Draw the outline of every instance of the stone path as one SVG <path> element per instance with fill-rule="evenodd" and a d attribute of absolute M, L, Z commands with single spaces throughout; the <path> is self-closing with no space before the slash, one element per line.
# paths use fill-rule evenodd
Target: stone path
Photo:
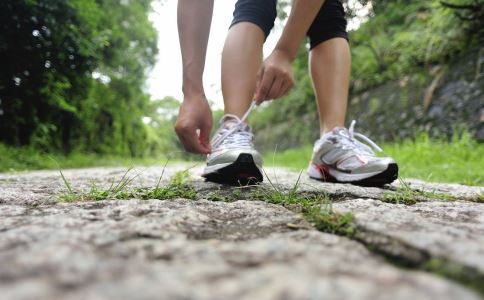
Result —
<path fill-rule="evenodd" d="M 305 195 L 326 194 L 332 199 L 334 213 L 352 212 L 357 228 L 353 237 L 344 237 L 317 231 L 295 210 L 253 199 L 246 193 L 235 193 L 234 188 L 203 182 L 198 176 L 200 168 L 191 169 L 197 199 L 143 200 L 138 199 L 61 203 L 58 196 L 66 190 L 58 171 L 48 171 L 0 175 L 0 299 L 309 299 L 484 299 L 484 188 L 411 181 L 410 190 L 395 185 L 382 189 L 315 182 L 303 175 L 297 192 Z M 125 169 L 100 169 L 70 170 L 63 172 L 75 190 L 88 190 L 94 181 L 99 188 L 109 186 L 112 179 L 120 180 Z M 268 169 L 269 178 L 278 189 L 291 190 L 299 175 L 280 169 Z M 143 168 L 130 187 L 156 187 L 162 168 Z M 171 175 L 187 167 L 173 166 L 166 169 L 161 186 L 166 186 Z M 401 204 L 398 200 L 408 194 L 419 201 L 413 205 Z M 228 202 L 214 200 L 225 195 L 233 200 Z M 275 188 L 266 181 L 260 188 Z"/>

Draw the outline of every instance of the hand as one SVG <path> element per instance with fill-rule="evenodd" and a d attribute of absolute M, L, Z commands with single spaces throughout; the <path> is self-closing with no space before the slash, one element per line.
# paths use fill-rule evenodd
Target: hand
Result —
<path fill-rule="evenodd" d="M 257 78 L 256 91 L 253 99 L 259 104 L 266 100 L 275 99 L 282 97 L 287 93 L 294 84 L 292 65 L 292 60 L 282 51 L 276 49 L 272 53 L 263 63 L 261 68 L 258 73 Z"/>
<path fill-rule="evenodd" d="M 212 126 L 212 113 L 204 95 L 201 94 L 196 96 L 185 96 L 184 101 L 180 107 L 179 112 L 175 126 L 175 130 L 185 150 L 192 153 L 201 154 L 208 154 L 211 152 L 210 143 L 210 134 Z"/>

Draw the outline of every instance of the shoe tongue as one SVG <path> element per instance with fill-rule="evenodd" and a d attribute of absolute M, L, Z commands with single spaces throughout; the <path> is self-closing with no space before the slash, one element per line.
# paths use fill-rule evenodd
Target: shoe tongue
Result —
<path fill-rule="evenodd" d="M 224 117 L 222 120 L 223 128 L 228 130 L 231 129 L 241 123 L 240 122 L 240 121 L 234 118 L 229 116 L 230 117 Z M 247 124 L 243 123 L 243 125 L 240 125 L 240 130 L 243 131 L 250 131 L 250 127 Z"/>
<path fill-rule="evenodd" d="M 347 129 L 343 127 L 337 127 L 332 130 L 332 134 L 337 135 L 348 137 L 349 137 L 349 133 Z"/>

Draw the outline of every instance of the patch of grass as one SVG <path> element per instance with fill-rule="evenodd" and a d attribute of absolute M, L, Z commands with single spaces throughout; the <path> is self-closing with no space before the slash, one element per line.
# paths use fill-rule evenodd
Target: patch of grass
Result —
<path fill-rule="evenodd" d="M 473 202 L 484 203 L 484 193 L 481 193 L 475 196 L 477 197 L 473 200 L 475 201 Z"/>
<path fill-rule="evenodd" d="M 107 188 L 102 188 L 98 186 L 95 182 L 92 182 L 89 191 L 85 192 L 75 192 L 72 188 L 71 184 L 63 174 L 61 170 L 59 170 L 60 173 L 67 190 L 64 194 L 59 195 L 59 200 L 63 202 L 91 201 L 95 201 L 107 199 L 126 199 L 130 197 L 131 193 L 128 189 L 129 184 L 136 178 L 141 174 L 131 176 L 130 173 L 133 168 L 131 167 L 126 170 L 126 171 L 121 178 L 116 182 L 114 178 L 113 178 L 109 187 Z"/>
<path fill-rule="evenodd" d="M 268 175 L 264 172 L 271 187 L 270 189 L 264 188 L 257 189 L 255 192 L 255 198 L 262 199 L 269 203 L 275 204 L 279 204 L 285 206 L 298 205 L 304 208 L 314 205 L 325 203 L 329 201 L 329 197 L 325 193 L 321 193 L 316 195 L 303 195 L 298 192 L 300 185 L 300 179 L 303 172 L 300 172 L 296 182 L 292 188 L 288 191 L 283 190 L 273 183 Z"/>
<path fill-rule="evenodd" d="M 416 193 L 419 195 L 428 199 L 438 200 L 445 201 L 456 201 L 457 199 L 456 197 L 450 194 L 433 191 L 414 190 L 414 193 Z"/>
<path fill-rule="evenodd" d="M 408 140 L 397 143 L 384 144 L 382 147 L 388 155 L 394 158 L 399 164 L 399 176 L 403 178 L 414 178 L 434 182 L 442 182 L 457 183 L 480 186 L 484 185 L 484 174 L 481 169 L 484 164 L 484 144 L 479 143 L 471 138 L 470 134 L 463 134 L 460 138 L 456 137 L 450 142 L 432 139 L 425 135 L 421 135 L 415 140 Z M 294 170 L 300 170 L 306 168 L 312 153 L 312 144 L 301 148 L 288 150 L 275 154 L 275 164 L 281 166 L 287 167 Z M 265 157 L 266 160 L 272 159 L 272 153 L 268 153 Z"/>
<path fill-rule="evenodd" d="M 396 190 L 398 191 L 392 192 L 384 192 L 383 197 L 381 201 L 394 204 L 396 204 L 415 205 L 418 201 L 415 194 L 411 190 L 410 192 L 405 190 L 401 191 Z"/>
<path fill-rule="evenodd" d="M 188 170 L 177 172 L 171 179 L 167 186 L 161 186 L 161 183 L 165 168 L 164 168 L 155 188 L 129 188 L 129 184 L 141 174 L 129 175 L 133 168 L 129 168 L 118 181 L 113 178 L 109 187 L 105 188 L 100 187 L 93 182 L 89 190 L 85 192 L 77 192 L 73 191 L 71 184 L 66 178 L 60 170 L 61 176 L 66 187 L 66 192 L 59 195 L 59 201 L 64 202 L 93 201 L 112 199 L 120 200 L 137 198 L 145 200 L 148 199 L 157 199 L 164 200 L 177 198 L 196 199 L 197 193 L 191 183 Z"/>
<path fill-rule="evenodd" d="M 348 237 L 353 237 L 357 230 L 356 225 L 354 221 L 354 215 L 348 212 L 343 214 L 340 214 L 333 211 L 332 208 L 324 208 L 324 206 L 319 208 L 315 207 L 311 208 L 305 215 L 309 222 L 310 222 L 314 225 L 316 229 L 323 232 L 340 235 Z"/>
<path fill-rule="evenodd" d="M 162 154 L 156 157 L 131 157 L 111 155 L 102 155 L 90 153 L 86 153 L 74 152 L 68 155 L 56 153 L 46 153 L 36 149 L 25 147 L 10 147 L 0 143 L 0 172 L 11 172 L 47 169 L 53 170 L 58 169 L 59 164 L 63 169 L 74 168 L 81 168 L 105 166 L 123 166 L 128 167 L 134 165 L 146 166 L 159 164 L 161 160 L 164 161 L 169 157 L 178 157 L 172 153 L 170 154 Z"/>
<path fill-rule="evenodd" d="M 242 186 L 240 187 L 233 187 L 230 191 L 228 190 L 222 190 L 221 186 L 218 189 L 208 192 L 205 196 L 206 199 L 210 201 L 219 202 L 233 202 L 241 199 L 242 195 L 246 195 L 241 191 L 244 189 L 253 188 L 251 187 L 246 187 Z"/>
<path fill-rule="evenodd" d="M 433 191 L 429 191 L 417 190 L 412 189 L 408 183 L 401 179 L 399 179 L 400 185 L 396 190 L 397 191 L 389 192 L 385 191 L 383 195 L 382 201 L 390 203 L 397 204 L 413 205 L 417 203 L 423 199 L 428 199 L 448 201 L 454 201 L 457 199 L 455 197 L 449 194 L 441 193 Z"/>
<path fill-rule="evenodd" d="M 306 195 L 298 192 L 302 170 L 297 180 L 293 187 L 288 191 L 283 191 L 274 184 L 266 173 L 266 176 L 272 189 L 267 190 L 261 189 L 255 191 L 260 194 L 255 197 L 269 203 L 278 204 L 301 213 L 317 230 L 328 233 L 341 235 L 350 237 L 354 235 L 356 231 L 356 226 L 353 214 L 349 213 L 340 214 L 334 211 L 332 207 L 332 201 L 327 194 L 323 192 Z"/>
<path fill-rule="evenodd" d="M 428 181 L 449 182 L 454 182 L 469 185 L 484 185 L 484 174 L 481 169 L 484 164 L 484 144 L 479 143 L 471 138 L 470 134 L 464 134 L 461 138 L 454 137 L 451 143 L 445 141 L 437 140 L 432 140 L 424 135 L 420 136 L 415 142 L 407 141 L 397 144 L 390 144 L 385 146 L 386 152 L 394 157 L 401 167 L 403 177 L 409 177 L 416 178 Z"/>
<path fill-rule="evenodd" d="M 452 279 L 466 286 L 474 289 L 484 296 L 484 285 L 482 284 L 484 281 L 484 276 L 480 272 L 473 268 L 467 267 L 451 261 L 441 258 L 432 258 L 420 265 L 420 269 L 439 275 L 444 278 Z"/>
<path fill-rule="evenodd" d="M 197 196 L 197 192 L 191 183 L 191 179 L 188 170 L 184 170 L 176 173 L 171 179 L 168 185 L 164 187 L 160 187 L 161 177 L 156 187 L 152 189 L 139 189 L 135 190 L 134 195 L 142 199 L 157 199 L 162 200 L 166 199 L 183 198 L 188 199 L 195 200 Z"/>

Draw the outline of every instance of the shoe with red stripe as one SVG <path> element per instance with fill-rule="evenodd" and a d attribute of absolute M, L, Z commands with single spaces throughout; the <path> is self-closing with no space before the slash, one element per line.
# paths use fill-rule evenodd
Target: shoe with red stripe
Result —
<path fill-rule="evenodd" d="M 377 156 L 373 150 L 383 152 L 381 148 L 368 138 L 362 134 L 354 132 L 355 121 L 353 121 L 349 129 L 339 127 L 328 133 L 316 141 L 313 151 L 313 155 L 308 169 L 308 173 L 311 178 L 324 181 L 346 183 L 368 186 L 381 186 L 392 182 L 398 178 L 398 165 L 392 158 Z"/>

